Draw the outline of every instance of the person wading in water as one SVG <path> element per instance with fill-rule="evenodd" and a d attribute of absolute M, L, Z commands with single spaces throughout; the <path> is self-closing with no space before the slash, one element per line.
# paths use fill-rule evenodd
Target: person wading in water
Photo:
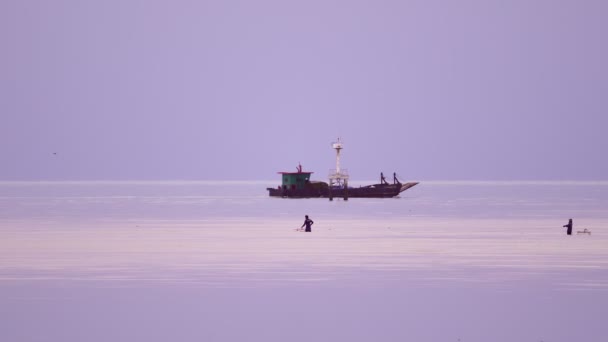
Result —
<path fill-rule="evenodd" d="M 305 215 L 305 220 L 303 224 L 300 229 L 304 227 L 305 225 L 305 232 L 311 232 L 311 227 L 314 222 L 310 219 L 309 219 L 308 215 Z"/>
<path fill-rule="evenodd" d="M 567 224 L 562 227 L 567 227 L 567 235 L 571 235 L 572 234 L 573 224 L 573 220 L 571 219 L 570 218 L 568 224 Z"/>

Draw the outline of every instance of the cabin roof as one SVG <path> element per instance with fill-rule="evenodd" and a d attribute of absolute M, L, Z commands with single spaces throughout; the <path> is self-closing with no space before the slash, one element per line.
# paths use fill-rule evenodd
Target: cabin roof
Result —
<path fill-rule="evenodd" d="M 311 174 L 315 172 L 311 172 L 303 171 L 301 172 L 276 172 L 279 174 L 285 175 L 289 175 L 306 174 Z"/>

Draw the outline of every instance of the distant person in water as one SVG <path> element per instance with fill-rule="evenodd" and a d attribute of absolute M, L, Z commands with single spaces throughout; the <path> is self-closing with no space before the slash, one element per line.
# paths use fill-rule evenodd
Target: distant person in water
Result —
<path fill-rule="evenodd" d="M 572 234 L 573 224 L 573 220 L 571 219 L 570 218 L 568 224 L 563 226 L 563 227 L 567 227 L 567 235 L 571 235 Z"/>
<path fill-rule="evenodd" d="M 314 223 L 309 217 L 308 215 L 305 215 L 305 220 L 301 228 L 306 227 L 305 230 L 305 232 L 311 232 L 311 227 Z"/>

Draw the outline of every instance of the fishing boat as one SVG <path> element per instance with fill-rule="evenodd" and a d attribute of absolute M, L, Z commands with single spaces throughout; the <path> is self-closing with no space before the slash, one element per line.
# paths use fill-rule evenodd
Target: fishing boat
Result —
<path fill-rule="evenodd" d="M 330 201 L 334 198 L 342 198 L 347 201 L 350 198 L 388 198 L 397 196 L 402 192 L 418 184 L 418 182 L 412 182 L 402 183 L 397 177 L 396 173 L 393 173 L 393 179 L 392 183 L 387 182 L 383 174 L 380 174 L 380 183 L 356 187 L 352 187 L 348 185 L 349 177 L 348 170 L 340 168 L 340 153 L 343 148 L 344 147 L 340 139 L 331 145 L 336 151 L 336 169 L 330 170 L 329 178 L 329 182 L 315 181 L 311 180 L 311 175 L 315 172 L 303 171 L 301 165 L 298 165 L 296 172 L 278 172 L 281 176 L 281 184 L 275 188 L 267 188 L 270 197 L 295 198 L 329 198 Z"/>

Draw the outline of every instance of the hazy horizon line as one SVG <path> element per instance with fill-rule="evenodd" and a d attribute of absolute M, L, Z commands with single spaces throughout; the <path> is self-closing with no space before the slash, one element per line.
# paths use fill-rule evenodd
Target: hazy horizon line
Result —
<path fill-rule="evenodd" d="M 236 185 L 241 184 L 248 184 L 252 185 L 259 184 L 277 184 L 278 180 L 199 180 L 177 179 L 139 180 L 118 180 L 99 179 L 95 180 L 0 180 L 0 185 L 44 185 L 63 184 L 67 185 L 104 184 L 136 184 L 140 185 L 151 184 L 163 185 L 194 184 L 206 185 L 223 184 L 232 184 Z M 608 180 L 412 180 L 401 183 L 414 182 L 430 185 L 591 185 L 608 186 Z M 376 184 L 378 180 L 362 180 L 358 181 L 350 181 L 351 185 Z"/>

